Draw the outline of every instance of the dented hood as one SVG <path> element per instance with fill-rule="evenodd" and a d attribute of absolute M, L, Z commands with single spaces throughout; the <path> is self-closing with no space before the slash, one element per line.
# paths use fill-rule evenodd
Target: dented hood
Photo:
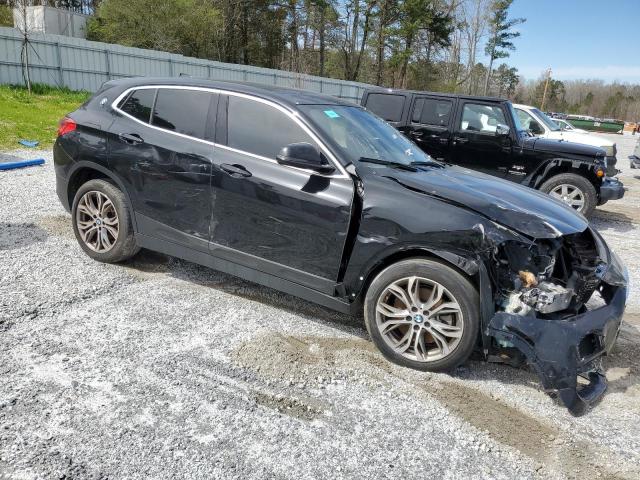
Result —
<path fill-rule="evenodd" d="M 504 180 L 460 167 L 447 165 L 442 168 L 437 167 L 421 169 L 416 172 L 406 171 L 388 167 L 377 173 L 395 181 L 406 188 L 473 210 L 494 221 L 528 236 L 536 238 L 552 238 L 585 230 L 589 224 L 585 218 L 563 203 L 535 190 Z"/>

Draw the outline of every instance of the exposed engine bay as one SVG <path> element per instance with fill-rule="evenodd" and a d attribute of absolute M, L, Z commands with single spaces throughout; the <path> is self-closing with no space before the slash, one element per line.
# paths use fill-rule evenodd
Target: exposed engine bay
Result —
<path fill-rule="evenodd" d="M 588 228 L 581 232 L 557 237 L 532 240 L 524 237 L 504 238 L 499 242 L 494 242 L 487 254 L 487 276 L 493 291 L 493 316 L 486 326 L 485 349 L 488 359 L 517 366 L 526 362 L 536 370 L 546 391 L 557 395 L 573 414 L 582 414 L 600 399 L 606 390 L 607 382 L 600 365 L 600 357 L 610 351 L 617 337 L 627 294 L 627 273 L 614 253 L 604 248 L 598 233 Z M 600 305 L 592 306 L 594 299 Z"/>
<path fill-rule="evenodd" d="M 494 251 L 495 269 L 495 285 L 499 286 L 498 308 L 506 312 L 525 316 L 534 314 L 540 318 L 551 319 L 559 319 L 581 313 L 599 284 L 606 266 L 599 258 L 593 238 L 588 230 L 577 234 L 569 235 L 555 239 L 544 239 L 528 245 L 513 241 L 507 241 Z"/>

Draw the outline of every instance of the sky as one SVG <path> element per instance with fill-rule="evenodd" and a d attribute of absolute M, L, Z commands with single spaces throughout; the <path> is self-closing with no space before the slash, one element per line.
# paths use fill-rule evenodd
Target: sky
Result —
<path fill-rule="evenodd" d="M 615 80 L 632 83 L 640 83 L 640 0 L 515 0 L 510 10 L 510 18 L 522 17 L 528 20 L 515 28 L 522 33 L 514 42 L 516 49 L 508 59 L 498 59 L 498 64 L 504 62 L 519 69 L 519 74 L 528 79 L 536 79 L 548 68 L 552 69 L 552 77 L 559 80 L 576 79 L 600 79 L 610 82 Z"/>

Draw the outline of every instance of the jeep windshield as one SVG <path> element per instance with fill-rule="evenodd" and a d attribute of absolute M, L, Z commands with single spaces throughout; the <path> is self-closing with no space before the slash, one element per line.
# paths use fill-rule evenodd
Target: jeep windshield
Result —
<path fill-rule="evenodd" d="M 352 162 L 362 161 L 370 164 L 416 166 L 427 164 L 434 165 L 441 165 L 428 155 L 393 127 L 379 118 L 359 107 L 354 106 L 326 105 L 300 105 L 300 110 L 323 135 L 340 153 L 342 157 Z"/>

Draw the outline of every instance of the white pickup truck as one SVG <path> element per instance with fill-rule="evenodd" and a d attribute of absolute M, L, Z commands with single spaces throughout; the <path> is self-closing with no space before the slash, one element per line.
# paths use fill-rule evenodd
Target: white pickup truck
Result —
<path fill-rule="evenodd" d="M 606 174 L 613 177 L 618 171 L 615 167 L 617 160 L 617 147 L 615 143 L 601 136 L 592 134 L 573 131 L 564 130 L 552 119 L 535 107 L 526 105 L 514 104 L 513 106 L 523 127 L 535 135 L 546 138 L 561 140 L 593 146 L 602 148 L 606 153 L 607 167 Z"/>

